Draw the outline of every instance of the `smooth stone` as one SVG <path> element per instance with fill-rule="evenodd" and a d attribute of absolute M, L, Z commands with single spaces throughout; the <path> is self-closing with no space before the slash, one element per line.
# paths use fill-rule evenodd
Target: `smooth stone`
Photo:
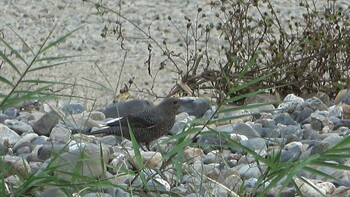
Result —
<path fill-rule="evenodd" d="M 24 133 L 26 133 L 33 132 L 33 128 L 29 125 L 25 123 L 14 119 L 13 120 L 7 119 L 9 120 L 5 120 L 5 122 L 4 122 L 6 126 L 7 126 L 14 131 L 20 135 Z"/>
<path fill-rule="evenodd" d="M 49 136 L 50 133 L 52 129 L 53 128 L 57 125 L 60 119 L 60 118 L 56 112 L 52 111 L 50 112 L 45 114 L 38 120 L 33 124 L 33 129 L 37 134 L 42 135 Z"/>
<path fill-rule="evenodd" d="M 38 138 L 38 135 L 34 133 L 27 133 L 21 136 L 21 137 L 16 143 L 13 147 L 14 150 L 19 148 L 25 144 L 25 145 L 30 144 L 32 146 L 36 145 L 31 142 L 34 140 L 37 136 Z"/>
<path fill-rule="evenodd" d="M 89 118 L 96 121 L 102 121 L 106 119 L 105 114 L 99 111 L 94 111 L 90 112 L 84 112 L 84 114 L 88 114 Z"/>
<path fill-rule="evenodd" d="M 113 158 L 109 164 L 111 166 L 113 166 L 112 171 L 112 172 L 117 174 L 122 171 L 129 169 L 133 168 L 132 167 L 128 161 L 128 159 L 126 155 L 122 153 L 117 154 L 119 155 L 114 154 L 115 157 Z"/>
<path fill-rule="evenodd" d="M 342 118 L 345 119 L 350 119 L 350 105 L 346 104 L 342 104 Z"/>
<path fill-rule="evenodd" d="M 350 128 L 350 120 L 348 119 L 346 120 L 340 120 L 336 122 L 333 129 L 336 130 L 340 128 L 341 127 L 345 127 Z"/>
<path fill-rule="evenodd" d="M 295 125 L 299 124 L 295 121 L 294 120 L 288 113 L 279 113 L 275 115 L 274 120 L 278 126 L 278 124 L 287 125 Z"/>
<path fill-rule="evenodd" d="M 222 172 L 220 172 L 220 174 L 217 180 L 220 183 L 224 185 L 229 188 L 234 188 L 234 191 L 238 191 L 235 189 L 238 189 L 243 182 L 240 176 L 236 170 L 232 168 L 229 168 L 222 170 Z"/>
<path fill-rule="evenodd" d="M 15 118 L 15 117 L 19 116 L 20 110 L 16 108 L 12 107 L 5 109 L 3 113 L 11 119 Z"/>
<path fill-rule="evenodd" d="M 203 116 L 204 119 L 210 119 L 214 117 L 215 117 L 217 109 L 217 107 L 215 106 L 211 106 L 209 110 L 207 110 Z"/>
<path fill-rule="evenodd" d="M 259 152 L 265 150 L 265 151 L 267 150 L 266 141 L 265 139 L 261 138 L 251 138 L 247 140 L 241 140 L 240 143 L 244 146 L 252 150 L 258 151 Z"/>
<path fill-rule="evenodd" d="M 189 124 L 189 122 L 193 120 L 194 119 L 185 112 L 183 112 L 177 115 L 176 116 L 175 122 L 171 130 L 168 131 L 168 134 L 172 135 L 176 135 L 177 133 L 182 132 L 185 127 L 185 126 Z"/>
<path fill-rule="evenodd" d="M 0 122 L 1 124 L 4 123 L 5 119 L 6 120 L 11 118 L 5 114 L 4 114 L 0 112 Z"/>
<path fill-rule="evenodd" d="M 130 197 L 131 195 L 125 191 L 119 188 L 116 188 L 115 193 L 114 191 L 114 196 L 117 197 Z"/>
<path fill-rule="evenodd" d="M 24 177 L 26 177 L 31 173 L 31 169 L 29 164 L 26 160 L 22 158 L 17 156 L 13 156 L 5 155 L 6 156 L 2 157 L 3 162 L 8 165 L 20 175 Z M 6 170 L 1 173 L 5 173 L 5 177 L 9 176 L 10 175 L 15 175 L 13 174 L 9 174 L 9 172 L 10 171 Z M 2 171 L 0 168 L 0 172 Z"/>
<path fill-rule="evenodd" d="M 333 123 L 326 118 L 327 117 L 322 114 L 315 112 L 310 115 L 311 121 L 310 120 L 311 128 L 315 130 L 320 131 L 324 128 L 322 127 L 328 126 L 332 126 L 333 128 Z"/>
<path fill-rule="evenodd" d="M 245 105 L 260 103 L 266 103 L 277 102 L 278 100 L 275 95 L 267 94 L 255 94 L 257 95 L 250 96 L 246 98 L 245 97 L 244 104 Z"/>
<path fill-rule="evenodd" d="M 238 169 L 238 172 L 242 179 L 246 180 L 252 178 L 259 178 L 261 175 L 262 174 L 261 169 L 262 169 L 266 168 L 262 166 L 259 166 L 255 163 L 251 164 L 242 164 L 235 167 L 234 168 Z"/>
<path fill-rule="evenodd" d="M 63 106 L 62 110 L 66 115 L 70 115 L 82 113 L 85 110 L 83 105 L 79 103 L 68 103 Z"/>
<path fill-rule="evenodd" d="M 58 187 L 48 187 L 43 190 L 43 192 L 39 195 L 42 197 L 68 197 L 68 196 L 63 190 Z"/>
<path fill-rule="evenodd" d="M 299 159 L 302 154 L 302 144 L 299 142 L 292 142 L 286 145 L 284 150 L 282 150 L 280 158 L 280 161 L 283 163 L 289 161 L 295 161 Z"/>
<path fill-rule="evenodd" d="M 117 103 L 113 103 L 97 111 L 100 111 L 105 114 L 106 118 L 114 118 L 123 117 L 129 114 L 135 113 L 150 108 L 154 106 L 153 103 L 147 100 L 129 100 L 131 101 L 126 101 Z"/>
<path fill-rule="evenodd" d="M 106 135 L 108 136 L 104 136 L 99 140 L 103 143 L 107 145 L 115 146 L 116 145 L 122 141 L 121 138 L 118 137 L 114 135 Z"/>
<path fill-rule="evenodd" d="M 350 90 L 346 91 L 340 102 L 341 103 L 345 104 L 350 105 L 350 91 L 348 91 Z"/>
<path fill-rule="evenodd" d="M 83 113 L 79 114 L 75 114 L 68 116 L 64 122 L 64 125 L 75 132 L 76 131 L 84 131 L 85 129 L 89 129 L 95 127 L 100 127 L 100 121 L 93 120 L 90 115 L 89 113 Z"/>
<path fill-rule="evenodd" d="M 21 139 L 21 136 L 20 136 L 14 131 L 7 127 L 6 125 L 0 124 L 0 144 L 4 146 L 12 146 L 16 143 Z"/>
<path fill-rule="evenodd" d="M 203 98 L 193 97 L 183 97 L 180 99 L 187 100 L 193 100 L 193 102 L 188 102 L 183 105 L 178 109 L 177 113 L 180 113 L 185 112 L 191 116 L 195 116 L 197 118 L 203 117 L 204 115 L 211 107 L 209 100 Z"/>
<path fill-rule="evenodd" d="M 0 145 L 0 156 L 3 156 L 7 154 L 9 150 L 9 148 L 1 144 Z"/>
<path fill-rule="evenodd" d="M 213 133 L 208 134 L 204 132 L 203 131 L 195 140 L 196 142 L 202 150 L 207 151 L 211 151 L 211 149 L 217 149 L 222 147 L 222 145 L 226 145 L 227 143 L 227 141 L 221 138 L 219 134 L 211 134 Z M 222 133 L 221 135 L 223 135 Z"/>
<path fill-rule="evenodd" d="M 103 193 L 98 192 L 94 193 L 88 193 L 81 196 L 83 197 L 113 197 L 113 196 L 107 193 Z"/>
<path fill-rule="evenodd" d="M 343 89 L 339 91 L 334 100 L 334 101 L 336 105 L 341 104 L 343 104 L 341 102 L 344 96 L 348 91 L 347 89 Z"/>
<path fill-rule="evenodd" d="M 57 156 L 56 155 L 61 153 L 64 152 L 68 151 L 68 148 L 66 144 L 53 143 L 49 143 L 42 146 L 39 146 L 38 149 L 34 149 L 32 152 L 32 154 L 33 158 L 37 158 L 40 161 L 44 161 L 50 158 L 52 154 L 53 155 Z"/>
<path fill-rule="evenodd" d="M 145 167 L 151 169 L 160 168 L 163 163 L 162 158 L 162 157 L 161 153 L 157 152 L 150 151 L 146 152 L 141 152 L 141 156 L 143 163 Z M 130 154 L 129 161 L 130 162 L 131 162 L 133 166 L 137 166 L 136 163 L 137 163 L 137 159 L 135 155 L 134 151 L 130 151 L 129 154 Z"/>
<path fill-rule="evenodd" d="M 244 135 L 245 136 L 249 138 L 251 138 L 260 137 L 259 133 L 250 125 L 246 123 L 239 123 L 235 125 L 234 126 L 232 132 L 236 134 Z"/>
<path fill-rule="evenodd" d="M 60 126 L 55 126 L 52 130 L 50 134 L 50 138 L 52 141 L 56 141 L 60 142 L 65 143 L 69 142 L 71 137 L 71 132 L 72 134 L 71 130 L 68 129 Z"/>
<path fill-rule="evenodd" d="M 103 177 L 106 170 L 106 165 L 104 164 L 108 161 L 109 155 L 109 151 L 102 146 L 102 151 L 100 146 L 95 144 L 88 143 L 86 144 L 76 144 L 75 147 L 70 146 L 69 152 L 65 152 L 61 154 L 53 161 L 52 166 L 57 168 L 54 173 L 58 176 L 58 178 L 62 179 L 66 181 L 70 181 L 74 180 L 75 183 L 84 182 L 86 178 L 82 179 L 77 179 L 77 175 L 93 178 L 99 178 Z"/>
<path fill-rule="evenodd" d="M 334 191 L 336 187 L 332 183 L 328 182 L 321 181 L 317 180 L 309 179 L 304 179 L 309 183 L 306 183 L 302 180 L 298 178 L 295 178 L 294 180 L 296 184 L 304 196 L 319 196 L 320 194 L 325 196 L 329 195 Z"/>
<path fill-rule="evenodd" d="M 316 154 L 320 154 L 330 149 L 331 148 L 330 144 L 321 142 L 319 142 L 312 146 L 311 150 L 310 155 Z"/>
<path fill-rule="evenodd" d="M 338 197 L 343 196 L 345 197 L 346 196 L 350 196 L 350 187 L 349 187 L 342 186 L 338 187 L 333 191 L 332 196 L 340 196 Z"/>
<path fill-rule="evenodd" d="M 204 153 L 202 149 L 199 148 L 195 148 L 192 147 L 185 149 L 183 155 L 184 153 L 184 157 L 188 164 L 189 163 L 194 163 L 196 161 L 201 161 L 201 160 L 204 155 Z"/>
<path fill-rule="evenodd" d="M 28 123 L 36 118 L 35 117 L 33 114 L 32 114 L 28 112 L 21 112 L 19 116 L 16 117 L 16 121 L 17 120 L 21 122 Z"/>

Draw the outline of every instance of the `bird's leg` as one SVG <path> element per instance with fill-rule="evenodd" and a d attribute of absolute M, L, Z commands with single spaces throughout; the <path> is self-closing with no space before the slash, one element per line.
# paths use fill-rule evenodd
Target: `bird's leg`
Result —
<path fill-rule="evenodd" d="M 149 152 L 150 151 L 151 151 L 150 147 L 150 143 L 145 143 L 145 145 Z"/>
<path fill-rule="evenodd" d="M 140 148 L 145 152 L 147 152 L 147 150 L 138 142 L 137 142 Z M 147 147 L 147 142 L 146 145 Z"/>

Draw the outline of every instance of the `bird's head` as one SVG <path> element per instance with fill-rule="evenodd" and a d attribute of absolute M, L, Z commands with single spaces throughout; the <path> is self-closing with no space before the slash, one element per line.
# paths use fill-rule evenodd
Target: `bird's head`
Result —
<path fill-rule="evenodd" d="M 163 100 L 159 105 L 159 107 L 160 107 L 168 111 L 168 112 L 176 115 L 178 113 L 178 109 L 185 104 L 193 102 L 194 101 L 190 99 L 186 99 L 171 97 Z"/>

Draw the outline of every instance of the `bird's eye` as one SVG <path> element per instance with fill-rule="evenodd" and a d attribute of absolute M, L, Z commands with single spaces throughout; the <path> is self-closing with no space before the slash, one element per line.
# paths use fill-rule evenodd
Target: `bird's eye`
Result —
<path fill-rule="evenodd" d="M 173 104 L 176 104 L 174 105 L 178 104 L 178 101 L 173 101 Z"/>

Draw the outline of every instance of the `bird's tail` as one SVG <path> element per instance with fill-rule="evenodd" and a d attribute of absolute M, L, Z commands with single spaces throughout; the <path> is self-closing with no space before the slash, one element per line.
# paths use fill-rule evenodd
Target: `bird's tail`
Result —
<path fill-rule="evenodd" d="M 115 127 L 103 127 L 97 130 L 93 131 L 89 133 L 86 134 L 91 135 L 100 135 L 98 134 L 107 135 L 115 135 L 120 136 L 125 138 L 130 139 L 129 130 L 119 126 L 113 126 Z"/>

